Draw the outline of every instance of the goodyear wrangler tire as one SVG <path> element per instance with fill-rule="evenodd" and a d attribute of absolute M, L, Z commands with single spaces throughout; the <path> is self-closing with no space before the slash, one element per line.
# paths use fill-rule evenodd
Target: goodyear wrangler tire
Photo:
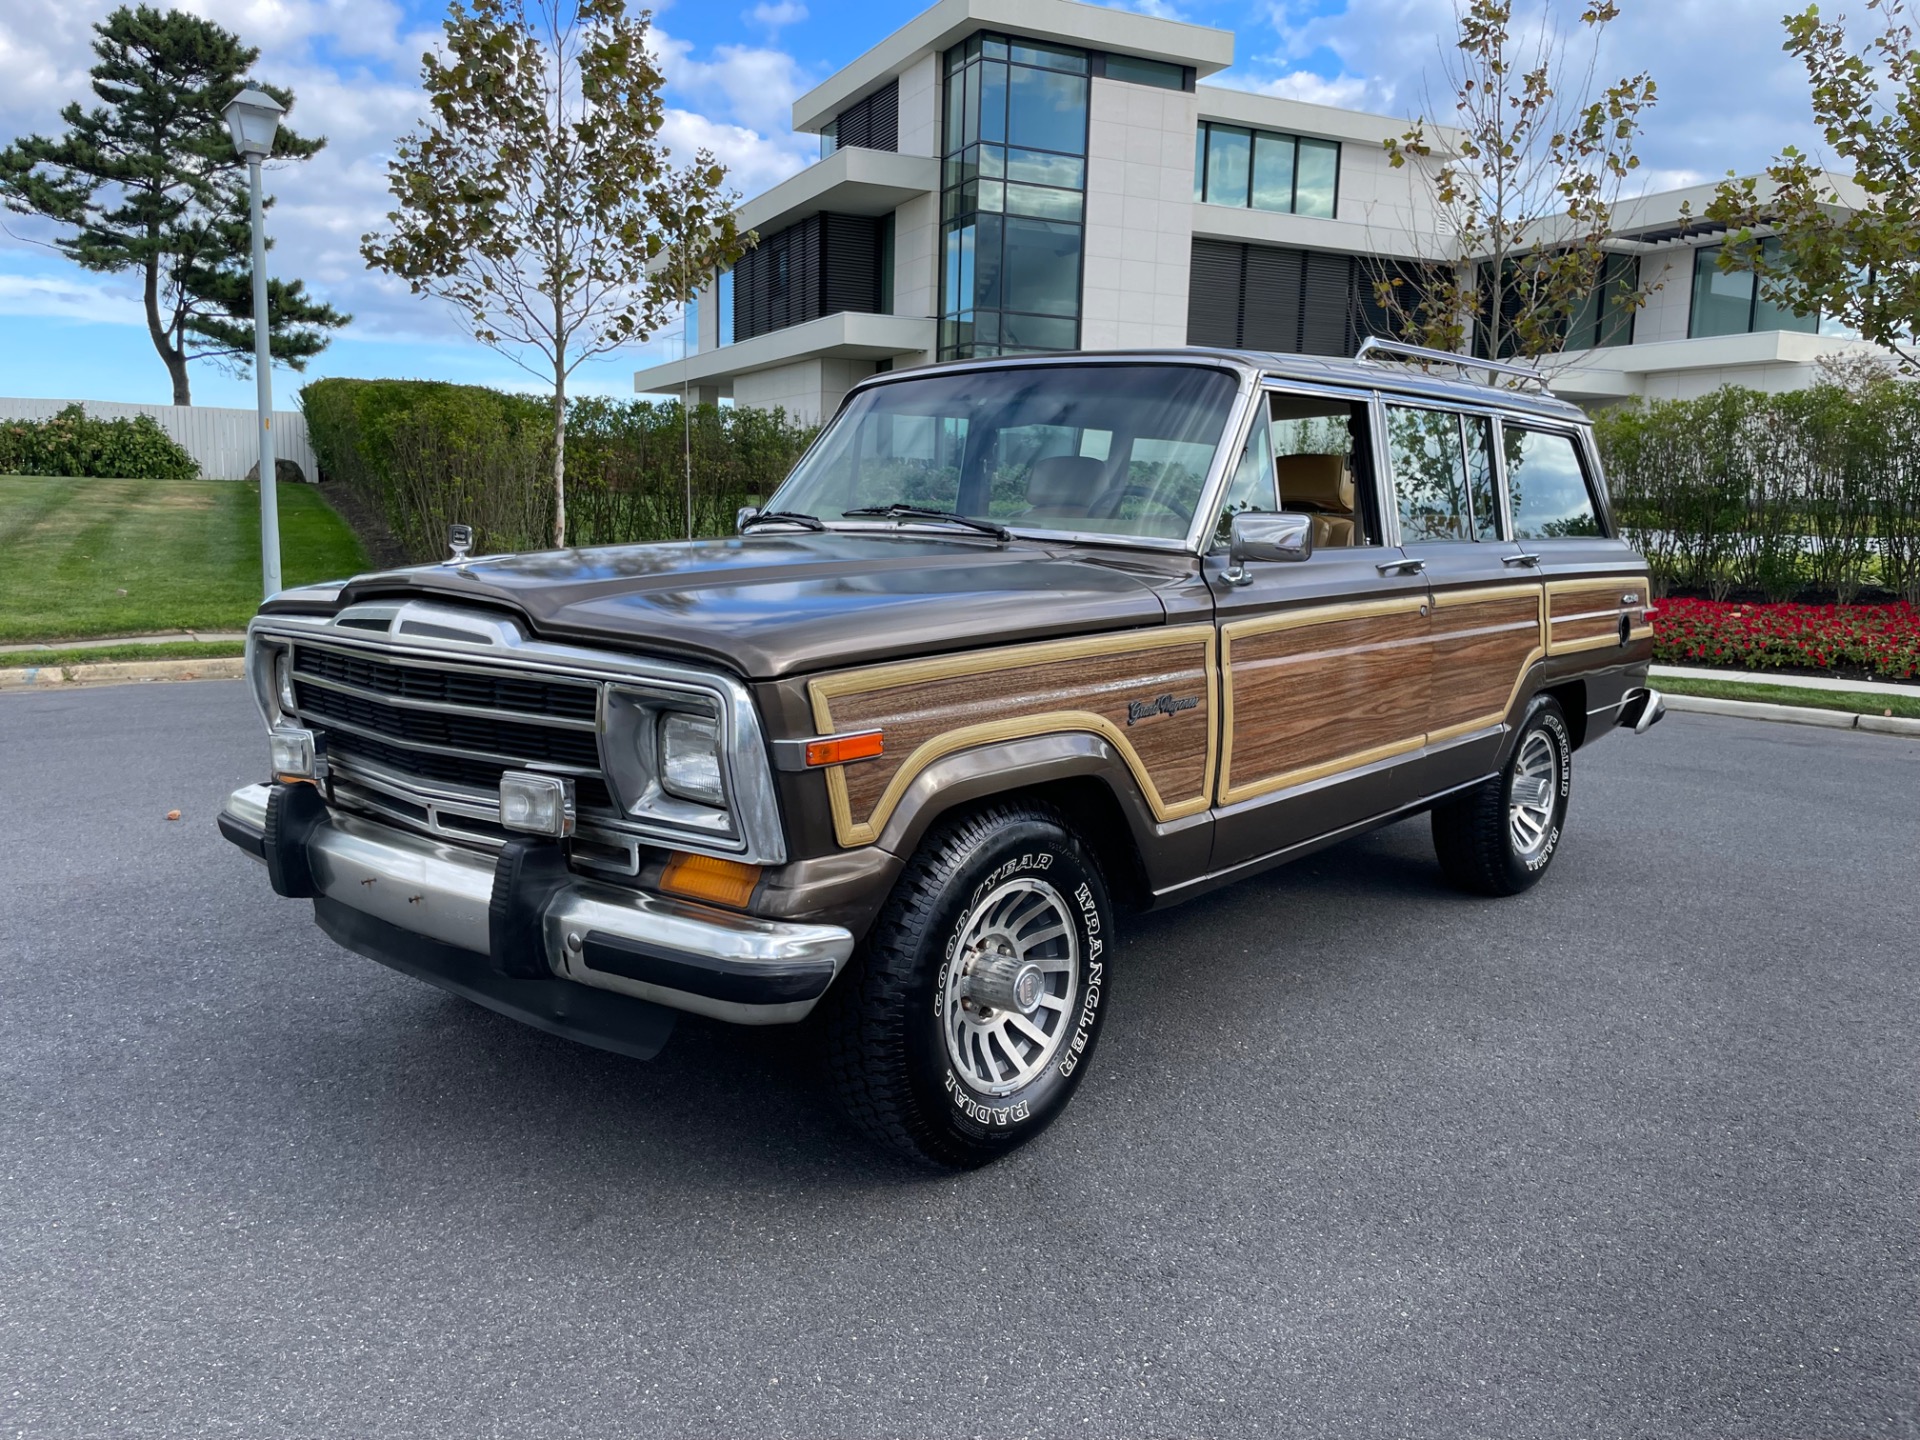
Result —
<path fill-rule="evenodd" d="M 833 1077 L 850 1119 L 871 1138 L 912 1158 L 949 1168 L 976 1168 L 1032 1139 L 1058 1116 L 1083 1078 L 1108 1009 L 1114 915 L 1095 855 L 1049 807 L 1013 801 L 990 806 L 936 828 L 910 861 L 854 965 L 836 987 L 827 1016 Z"/>
<path fill-rule="evenodd" d="M 1432 811 L 1434 845 L 1444 873 L 1453 884 L 1469 892 L 1497 896 L 1515 895 L 1531 887 L 1543 876 L 1561 841 L 1570 799 L 1573 741 L 1562 710 L 1556 699 L 1545 695 L 1534 697 L 1521 723 L 1509 760 L 1501 773 Z"/>

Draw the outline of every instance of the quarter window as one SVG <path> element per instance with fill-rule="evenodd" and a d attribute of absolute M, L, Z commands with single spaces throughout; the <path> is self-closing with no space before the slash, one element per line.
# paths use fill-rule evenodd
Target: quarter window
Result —
<path fill-rule="evenodd" d="M 1503 427 L 1503 445 L 1514 537 L 1528 540 L 1601 535 L 1597 512 L 1573 438 L 1567 435 L 1532 430 L 1510 424 Z"/>

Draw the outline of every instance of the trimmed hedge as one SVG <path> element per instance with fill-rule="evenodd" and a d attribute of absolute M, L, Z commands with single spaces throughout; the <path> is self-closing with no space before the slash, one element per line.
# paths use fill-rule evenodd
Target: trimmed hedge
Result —
<path fill-rule="evenodd" d="M 1624 533 L 1650 559 L 1655 594 L 1688 587 L 1719 601 L 1737 590 L 1780 602 L 1810 591 L 1846 604 L 1875 587 L 1912 602 L 1920 601 L 1920 386 L 1885 380 L 1856 391 L 1829 384 L 1776 396 L 1730 386 L 1696 400 L 1636 403 L 1599 414 L 1594 425 Z"/>
<path fill-rule="evenodd" d="M 54 477 L 177 480 L 199 478 L 199 464 L 148 415 L 107 420 L 90 416 L 79 403 L 66 406 L 46 420 L 0 421 L 0 474 Z"/>
<path fill-rule="evenodd" d="M 474 526 L 476 554 L 548 548 L 552 528 L 551 409 L 545 400 L 478 387 L 435 382 L 328 379 L 306 385 L 300 398 L 323 475 L 344 482 L 381 510 L 411 560 L 424 563 L 444 557 L 447 525 L 457 522 Z M 567 442 L 568 540 L 581 546 L 681 538 L 687 534 L 686 435 L 681 407 L 676 403 L 586 398 L 570 403 Z M 693 533 L 699 537 L 730 533 L 738 506 L 760 500 L 781 482 L 816 431 L 789 421 L 783 412 L 702 406 L 692 411 Z"/>

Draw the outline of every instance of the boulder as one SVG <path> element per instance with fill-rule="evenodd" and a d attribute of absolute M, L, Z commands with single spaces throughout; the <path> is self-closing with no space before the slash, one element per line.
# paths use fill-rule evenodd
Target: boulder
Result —
<path fill-rule="evenodd" d="M 276 457 L 276 477 L 280 483 L 306 483 L 307 478 L 298 463 L 286 458 Z M 245 477 L 247 482 L 258 482 L 259 466 L 257 460 L 249 469 Z"/>

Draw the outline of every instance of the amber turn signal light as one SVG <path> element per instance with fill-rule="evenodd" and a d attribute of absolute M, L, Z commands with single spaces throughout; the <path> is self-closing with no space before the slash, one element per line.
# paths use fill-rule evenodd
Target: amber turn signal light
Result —
<path fill-rule="evenodd" d="M 672 852 L 659 882 L 661 890 L 677 895 L 738 908 L 746 908 L 759 878 L 762 867 L 730 860 L 682 852 Z"/>
<path fill-rule="evenodd" d="M 880 756 L 883 752 L 883 737 L 880 729 L 866 732 L 829 737 L 810 742 L 805 748 L 805 762 L 808 767 L 830 766 Z"/>

